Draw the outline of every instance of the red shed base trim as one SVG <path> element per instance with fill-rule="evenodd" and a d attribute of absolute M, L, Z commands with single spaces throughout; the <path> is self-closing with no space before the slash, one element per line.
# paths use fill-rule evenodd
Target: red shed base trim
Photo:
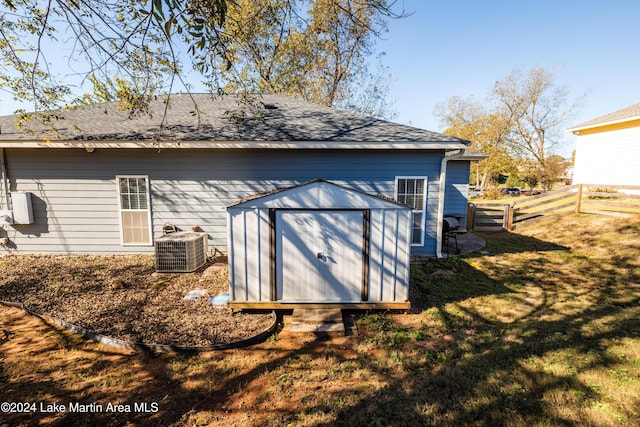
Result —
<path fill-rule="evenodd" d="M 350 303 L 312 303 L 294 302 L 290 303 L 273 301 L 253 302 L 229 301 L 227 304 L 230 309 L 254 309 L 285 310 L 305 308 L 310 309 L 328 309 L 332 308 L 350 310 L 348 309 L 359 310 L 409 310 L 411 306 L 409 301 L 403 302 L 372 302 Z"/>

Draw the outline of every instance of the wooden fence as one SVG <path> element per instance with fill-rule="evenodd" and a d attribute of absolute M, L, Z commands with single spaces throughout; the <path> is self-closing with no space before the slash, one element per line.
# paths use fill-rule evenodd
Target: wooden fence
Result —
<path fill-rule="evenodd" d="M 469 230 L 486 231 L 513 230 L 520 224 L 531 223 L 573 213 L 586 213 L 621 216 L 626 216 L 640 214 L 640 186 L 579 184 L 517 200 L 511 203 L 469 203 L 467 222 Z"/>

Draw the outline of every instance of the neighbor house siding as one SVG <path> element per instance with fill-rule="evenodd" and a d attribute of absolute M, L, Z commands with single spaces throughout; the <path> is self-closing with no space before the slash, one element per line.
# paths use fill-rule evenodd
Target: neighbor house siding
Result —
<path fill-rule="evenodd" d="M 33 192 L 35 224 L 8 226 L 8 235 L 15 245 L 5 250 L 22 252 L 81 253 L 110 253 L 153 252 L 153 246 L 121 246 L 118 212 L 118 196 L 115 183 L 116 175 L 143 175 L 149 178 L 152 224 L 154 237 L 161 235 L 163 223 L 169 222 L 186 231 L 196 224 L 210 236 L 209 245 L 223 252 L 227 252 L 227 227 L 225 206 L 248 195 L 297 184 L 316 178 L 322 178 L 369 193 L 393 197 L 395 175 L 428 176 L 425 246 L 412 248 L 414 254 L 435 254 L 435 242 L 439 167 L 443 151 L 382 150 L 319 150 L 315 151 L 291 150 L 220 150 L 206 149 L 184 150 L 179 149 L 149 150 L 123 149 L 96 149 L 92 154 L 80 149 L 5 149 L 11 190 Z"/>
<path fill-rule="evenodd" d="M 591 131 L 577 136 L 576 153 L 573 181 L 574 184 L 621 185 L 640 185 L 640 179 L 640 130 L 640 126 L 622 128 L 617 127 L 610 131 L 605 128 L 600 132 Z"/>

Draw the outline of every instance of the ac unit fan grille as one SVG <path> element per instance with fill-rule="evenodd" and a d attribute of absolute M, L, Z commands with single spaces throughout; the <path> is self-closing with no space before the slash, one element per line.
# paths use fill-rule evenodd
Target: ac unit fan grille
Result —
<path fill-rule="evenodd" d="M 155 240 L 156 263 L 156 270 L 159 272 L 190 272 L 194 271 L 203 265 L 206 261 L 207 244 L 206 243 L 206 234 L 202 233 L 174 233 L 161 237 Z"/>

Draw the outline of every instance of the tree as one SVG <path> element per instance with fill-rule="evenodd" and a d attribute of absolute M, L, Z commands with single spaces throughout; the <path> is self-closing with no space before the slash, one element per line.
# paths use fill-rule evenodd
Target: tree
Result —
<path fill-rule="evenodd" d="M 526 73 L 519 69 L 514 69 L 509 76 L 494 83 L 493 96 L 497 104 L 496 109 L 511 125 L 511 130 L 508 138 L 512 149 L 522 157 L 536 160 L 538 177 L 544 189 L 548 189 L 552 183 L 552 179 L 554 166 L 548 161 L 548 157 L 558 145 L 565 121 L 574 110 L 576 103 L 571 103 L 567 87 L 555 83 L 555 73 L 542 67 L 529 69 Z"/>
<path fill-rule="evenodd" d="M 567 171 L 571 165 L 571 161 L 566 159 L 559 155 L 550 155 L 547 159 L 545 180 L 551 184 L 561 181 L 566 178 Z"/>
<path fill-rule="evenodd" d="M 358 113 L 370 117 L 377 117 L 392 120 L 398 115 L 393 109 L 394 101 L 390 98 L 389 91 L 389 83 L 393 78 L 387 67 L 383 65 L 380 59 L 381 54 L 378 58 L 378 65 L 376 71 L 371 71 L 362 65 L 359 72 L 354 72 L 345 82 L 346 91 L 342 100 L 334 103 L 333 107 Z"/>
<path fill-rule="evenodd" d="M 112 98 L 119 99 L 123 108 L 134 114 L 143 112 L 156 93 L 171 93 L 178 81 L 188 91 L 191 87 L 185 77 L 192 68 L 204 78 L 213 94 L 229 91 L 305 94 L 305 98 L 331 105 L 349 96 L 348 81 L 364 67 L 364 57 L 371 51 L 373 40 L 384 28 L 384 19 L 401 16 L 393 13 L 386 0 L 313 0 L 305 1 L 283 0 L 126 0 L 115 2 L 104 0 L 0 0 L 0 63 L 0 89 L 8 91 L 17 99 L 31 102 L 35 110 L 49 110 L 68 104 L 87 81 L 94 83 L 97 90 L 83 98 L 75 99 L 79 103 Z M 57 70 L 63 60 L 68 65 L 66 74 Z"/>
<path fill-rule="evenodd" d="M 75 88 L 66 82 L 76 76 L 83 78 L 93 76 L 100 81 L 107 81 L 117 75 L 121 82 L 127 82 L 128 89 L 119 94 L 131 110 L 144 109 L 150 98 L 160 89 L 172 89 L 174 79 L 182 76 L 179 56 L 175 49 L 178 34 L 191 54 L 195 65 L 205 72 L 205 50 L 225 57 L 221 34 L 226 14 L 226 0 L 195 0 L 185 3 L 174 0 L 157 0 L 149 1 L 127 0 L 116 2 L 105 0 L 51 0 L 45 3 L 35 0 L 2 0 L 3 8 L 0 12 L 0 52 L 5 59 L 0 63 L 0 85 L 8 90 L 18 99 L 32 102 L 36 111 L 56 108 L 66 103 Z M 54 67 L 67 60 L 67 75 L 61 75 Z"/>
<path fill-rule="evenodd" d="M 489 97 L 481 102 L 463 101 L 456 97 L 451 97 L 446 106 L 439 106 L 436 112 L 440 117 L 446 133 L 469 139 L 473 144 L 471 148 L 482 153 L 490 155 L 489 159 L 481 161 L 478 165 L 483 171 L 482 187 L 485 187 L 488 178 L 499 173 L 513 173 L 530 186 L 541 184 L 547 190 L 557 178 L 562 167 L 555 157 L 551 157 L 560 140 L 566 120 L 578 105 L 577 101 L 571 101 L 567 87 L 556 84 L 554 73 L 543 68 L 533 68 L 525 72 L 515 68 L 509 76 L 496 82 Z"/>
<path fill-rule="evenodd" d="M 499 174 L 510 171 L 513 167 L 513 160 L 509 152 L 507 144 L 507 137 L 511 130 L 510 124 L 504 116 L 475 101 L 469 100 L 463 100 L 457 97 L 451 97 L 446 105 L 441 104 L 436 109 L 436 113 L 440 118 L 441 123 L 445 128 L 444 133 L 466 139 L 472 142 L 470 149 L 490 156 L 472 166 L 472 176 L 475 168 L 480 178 L 480 189 L 486 189 L 489 183 L 497 181 Z"/>
<path fill-rule="evenodd" d="M 228 57 L 233 66 L 222 70 L 220 77 L 225 90 L 234 92 L 244 87 L 250 91 L 278 93 L 299 97 L 309 101 L 333 107 L 340 106 L 363 113 L 376 116 L 386 115 L 386 87 L 379 75 L 368 71 L 366 59 L 373 51 L 374 38 L 381 35 L 386 29 L 385 18 L 403 16 L 392 11 L 385 1 L 373 0 L 364 1 L 350 0 L 316 0 L 308 3 L 283 0 L 237 0 L 229 6 L 225 30 L 229 40 L 227 46 Z M 363 87 L 369 88 L 365 93 Z"/>

